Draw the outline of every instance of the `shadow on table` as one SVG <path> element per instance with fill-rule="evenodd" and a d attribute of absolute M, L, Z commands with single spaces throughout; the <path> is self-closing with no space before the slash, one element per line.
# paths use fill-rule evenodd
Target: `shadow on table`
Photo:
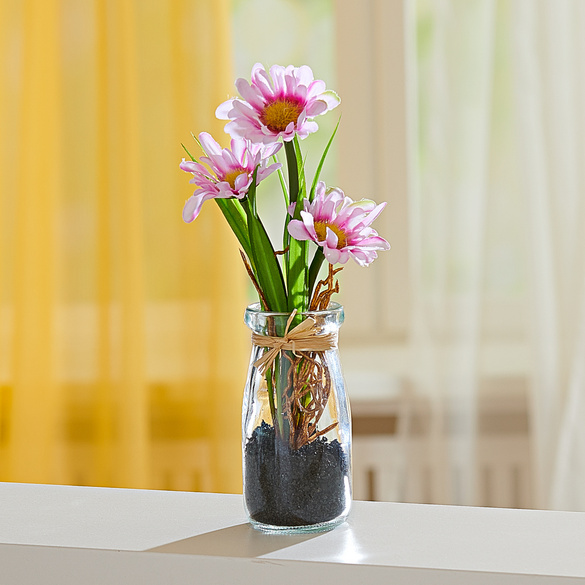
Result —
<path fill-rule="evenodd" d="M 220 556 L 253 558 L 277 551 L 317 537 L 324 533 L 292 534 L 266 534 L 252 528 L 250 524 L 245 523 L 191 537 L 149 549 L 145 552 Z"/>

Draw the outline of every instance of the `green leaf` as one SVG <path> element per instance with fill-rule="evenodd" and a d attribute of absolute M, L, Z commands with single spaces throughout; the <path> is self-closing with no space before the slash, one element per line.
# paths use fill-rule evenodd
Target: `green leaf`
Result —
<path fill-rule="evenodd" d="M 340 117 L 330 138 L 327 144 L 315 173 L 310 192 L 309 196 L 309 200 L 313 201 L 315 193 L 316 186 L 319 180 L 320 174 L 327 155 L 338 129 L 340 123 L 341 117 Z"/>
<path fill-rule="evenodd" d="M 247 195 L 247 200 L 251 211 L 253 215 L 257 218 L 256 194 L 257 190 L 256 179 L 258 167 L 254 170 L 252 181 L 249 188 Z"/>
<path fill-rule="evenodd" d="M 246 215 L 240 202 L 236 198 L 231 199 L 217 198 L 215 200 L 246 255 L 251 261 L 253 270 L 255 269 L 251 253 L 252 252 L 249 239 L 247 221 Z"/>
<path fill-rule="evenodd" d="M 191 159 L 194 162 L 196 162 L 196 160 L 183 143 L 181 143 L 182 148 L 184 149 L 187 154 Z"/>
<path fill-rule="evenodd" d="M 198 137 L 192 132 L 191 131 L 191 135 L 196 142 L 199 146 L 205 155 L 208 156 L 208 154 L 205 150 Z"/>
<path fill-rule="evenodd" d="M 281 270 L 268 236 L 260 220 L 256 218 L 249 218 L 248 225 L 253 262 L 256 268 L 256 275 L 259 285 L 265 296 L 271 311 L 282 312 L 286 312 L 287 308 L 287 298 L 284 286 L 284 282 Z"/>
<path fill-rule="evenodd" d="M 251 252 L 249 257 L 255 268 L 255 273 L 258 284 L 264 295 L 271 311 L 286 312 L 287 308 L 287 298 L 281 268 L 268 235 L 262 223 L 249 203 L 250 199 L 255 200 L 257 168 L 254 173 L 252 182 L 246 199 L 241 202 L 247 217 L 247 223 Z"/>

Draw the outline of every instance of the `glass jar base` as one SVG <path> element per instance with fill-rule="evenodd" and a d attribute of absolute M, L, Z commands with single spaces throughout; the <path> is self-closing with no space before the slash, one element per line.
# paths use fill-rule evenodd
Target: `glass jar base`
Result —
<path fill-rule="evenodd" d="M 310 525 L 290 526 L 280 526 L 267 524 L 250 519 L 249 521 L 253 528 L 262 532 L 269 534 L 299 534 L 321 532 L 329 531 L 346 521 L 347 517 L 345 515 L 329 521 Z"/>

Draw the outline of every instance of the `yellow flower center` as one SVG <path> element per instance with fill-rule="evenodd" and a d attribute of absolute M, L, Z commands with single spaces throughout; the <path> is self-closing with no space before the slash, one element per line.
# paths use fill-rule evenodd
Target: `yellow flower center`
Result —
<path fill-rule="evenodd" d="M 279 132 L 284 131 L 291 122 L 296 123 L 303 108 L 302 104 L 288 99 L 280 99 L 268 104 L 264 109 L 260 117 L 263 124 L 269 129 L 274 132 Z"/>
<path fill-rule="evenodd" d="M 223 181 L 224 181 L 228 182 L 231 188 L 234 189 L 235 187 L 235 181 L 238 176 L 243 173 L 247 171 L 246 170 L 242 168 L 237 168 L 229 172 L 224 176 Z"/>
<path fill-rule="evenodd" d="M 315 231 L 320 242 L 324 241 L 327 236 L 326 228 L 330 229 L 336 234 L 338 238 L 337 249 L 340 249 L 346 246 L 347 241 L 345 233 L 337 226 L 328 222 L 316 221 L 314 224 Z"/>

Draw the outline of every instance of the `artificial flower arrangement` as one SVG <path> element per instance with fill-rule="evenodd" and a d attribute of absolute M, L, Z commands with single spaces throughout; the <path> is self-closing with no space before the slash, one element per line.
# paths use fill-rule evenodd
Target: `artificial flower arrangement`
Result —
<path fill-rule="evenodd" d="M 336 380 L 325 356 L 336 347 L 336 337 L 318 317 L 331 308 L 331 296 L 340 290 L 336 275 L 350 257 L 361 266 L 368 266 L 377 256 L 378 251 L 389 249 L 389 244 L 370 226 L 386 206 L 367 199 L 351 200 L 340 188 L 327 188 L 319 176 L 337 130 L 338 123 L 325 148 L 311 182 L 307 182 L 300 141 L 319 129 L 314 118 L 336 108 L 341 99 L 320 80 L 315 80 L 310 67 L 272 66 L 268 72 L 260 63 L 252 68 L 251 83 L 241 78 L 234 82 L 241 97 L 230 98 L 216 109 L 216 117 L 229 121 L 224 128 L 231 137 L 231 148 L 223 148 L 206 132 L 195 138 L 204 153 L 198 160 L 185 148 L 190 160 L 183 159 L 180 168 L 190 174 L 197 189 L 184 205 L 183 218 L 187 223 L 196 219 L 205 200 L 215 199 L 240 245 L 243 262 L 259 298 L 259 303 L 248 324 L 259 311 L 276 315 L 273 319 L 265 318 L 260 329 L 253 334 L 252 382 L 248 387 L 260 384 L 267 397 L 268 414 L 261 415 L 262 424 L 245 433 L 248 448 L 263 437 L 273 446 L 276 440 L 295 455 L 324 444 L 327 435 L 339 425 L 340 406 L 335 406 L 333 418 L 324 416 Z M 257 194 L 259 184 L 273 172 L 278 172 L 282 189 L 284 222 L 283 239 L 276 246 L 271 242 L 260 216 Z M 329 517 L 302 510 L 313 497 L 305 492 L 301 503 L 287 504 L 287 511 L 257 516 L 257 521 L 273 527 L 324 523 Z M 266 458 L 262 455 L 262 470 L 257 466 L 244 477 L 245 488 L 265 473 L 274 483 L 284 476 L 282 469 L 266 471 Z M 286 159 L 287 177 L 278 158 L 283 146 Z M 328 267 L 327 277 L 319 281 L 319 273 L 326 260 Z M 249 399 L 244 397 L 245 409 L 253 410 Z M 271 497 L 265 494 L 260 499 L 263 507 Z M 315 485 L 313 492 L 323 489 Z M 255 506 L 248 500 L 248 508 Z"/>

